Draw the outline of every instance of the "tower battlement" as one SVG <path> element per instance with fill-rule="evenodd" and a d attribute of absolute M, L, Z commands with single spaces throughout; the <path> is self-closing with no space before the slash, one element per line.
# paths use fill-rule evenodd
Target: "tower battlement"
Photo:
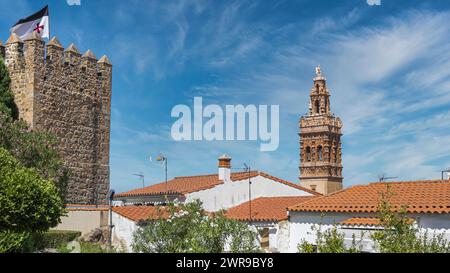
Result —
<path fill-rule="evenodd" d="M 112 84 L 112 65 L 108 57 L 104 56 L 98 60 L 90 49 L 82 55 L 73 43 L 65 49 L 55 36 L 46 44 L 35 32 L 31 37 L 23 41 L 17 35 L 12 34 L 4 46 L 0 44 L 0 54 L 4 59 L 11 78 L 11 86 L 19 112 L 19 118 L 27 122 L 33 130 L 39 130 L 49 132 L 56 136 L 59 142 L 59 151 L 65 164 L 69 169 L 71 174 L 68 187 L 68 203 L 90 203 L 103 202 L 109 189 L 109 159 L 110 115 Z"/>

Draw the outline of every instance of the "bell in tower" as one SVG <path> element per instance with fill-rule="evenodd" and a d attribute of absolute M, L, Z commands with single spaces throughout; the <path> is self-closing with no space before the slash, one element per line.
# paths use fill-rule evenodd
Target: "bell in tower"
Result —
<path fill-rule="evenodd" d="M 305 187 L 326 195 L 341 190 L 343 186 L 341 151 L 342 123 L 340 119 L 334 116 L 331 111 L 330 102 L 330 94 L 326 84 L 326 80 L 322 73 L 320 66 L 316 67 L 316 77 L 313 78 L 314 83 L 310 93 L 310 99 L 309 114 L 301 118 L 300 123 L 300 184 Z"/>

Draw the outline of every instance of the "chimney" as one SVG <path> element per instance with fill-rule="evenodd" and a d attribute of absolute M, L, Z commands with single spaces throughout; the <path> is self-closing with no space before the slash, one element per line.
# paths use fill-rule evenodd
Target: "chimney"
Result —
<path fill-rule="evenodd" d="M 219 159 L 218 174 L 219 180 L 223 180 L 225 182 L 231 182 L 231 158 L 228 156 L 224 154 Z"/>

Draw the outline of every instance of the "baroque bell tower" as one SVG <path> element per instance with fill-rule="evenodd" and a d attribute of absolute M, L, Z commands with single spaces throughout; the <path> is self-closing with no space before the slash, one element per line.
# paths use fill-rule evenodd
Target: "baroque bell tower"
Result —
<path fill-rule="evenodd" d="M 342 121 L 331 112 L 330 101 L 330 95 L 325 78 L 322 74 L 320 67 L 316 67 L 316 77 L 313 79 L 314 83 L 310 93 L 309 115 L 301 117 L 299 125 L 300 129 L 300 184 L 305 187 L 326 195 L 340 190 L 343 188 L 341 136 Z"/>

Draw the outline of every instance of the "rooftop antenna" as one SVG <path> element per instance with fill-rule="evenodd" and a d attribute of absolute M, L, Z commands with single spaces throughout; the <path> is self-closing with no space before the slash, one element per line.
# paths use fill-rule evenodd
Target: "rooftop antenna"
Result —
<path fill-rule="evenodd" d="M 389 180 L 398 179 L 398 177 L 388 177 L 384 174 L 378 176 L 379 182 L 385 182 Z"/>
<path fill-rule="evenodd" d="M 142 186 L 144 189 L 145 185 L 145 182 L 144 181 L 145 177 L 141 172 L 137 174 L 133 174 L 133 175 L 141 178 L 142 182 Z"/>

